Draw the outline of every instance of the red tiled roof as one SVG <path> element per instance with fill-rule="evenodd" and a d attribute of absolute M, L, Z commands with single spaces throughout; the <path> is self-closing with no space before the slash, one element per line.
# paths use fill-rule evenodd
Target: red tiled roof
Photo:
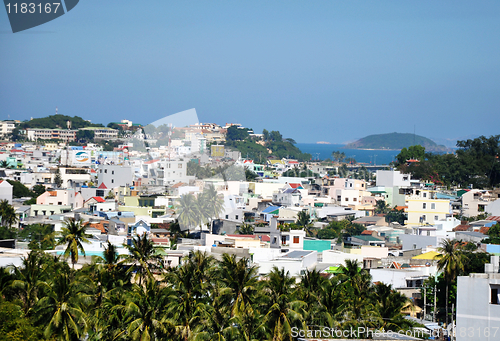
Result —
<path fill-rule="evenodd" d="M 91 169 L 90 173 L 91 172 L 92 173 L 96 173 L 96 170 L 95 169 Z"/>
<path fill-rule="evenodd" d="M 94 199 L 98 202 L 101 203 L 105 202 L 105 199 L 99 196 L 94 196 L 93 199 Z"/>
<path fill-rule="evenodd" d="M 396 206 L 396 210 L 400 211 L 408 208 L 408 206 Z"/>
<path fill-rule="evenodd" d="M 362 231 L 361 235 L 372 235 L 372 231 L 366 230 L 364 231 Z"/>
<path fill-rule="evenodd" d="M 270 240 L 271 240 L 269 235 L 263 235 L 260 237 L 261 241 L 266 242 L 270 242 Z"/>
<path fill-rule="evenodd" d="M 152 160 L 144 162 L 144 164 L 150 164 L 160 161 L 160 159 L 155 159 L 153 160 Z"/>
<path fill-rule="evenodd" d="M 500 222 L 500 216 L 489 216 L 491 217 L 487 217 L 486 220 L 488 220 Z"/>
<path fill-rule="evenodd" d="M 452 230 L 455 231 L 468 231 L 471 226 L 470 225 L 466 225 L 462 224 L 457 226 Z"/>
<path fill-rule="evenodd" d="M 289 183 L 289 185 L 290 187 L 295 189 L 299 187 L 302 187 L 300 183 Z"/>
<path fill-rule="evenodd" d="M 488 233 L 489 229 L 489 227 L 484 226 L 480 228 L 479 232 L 486 235 Z"/>
<path fill-rule="evenodd" d="M 185 185 L 186 185 L 186 184 L 182 182 L 179 182 L 175 184 L 171 187 L 174 188 L 176 188 L 181 187 Z"/>
<path fill-rule="evenodd" d="M 104 183 L 101 183 L 98 188 L 99 189 L 107 189 L 107 188 Z"/>

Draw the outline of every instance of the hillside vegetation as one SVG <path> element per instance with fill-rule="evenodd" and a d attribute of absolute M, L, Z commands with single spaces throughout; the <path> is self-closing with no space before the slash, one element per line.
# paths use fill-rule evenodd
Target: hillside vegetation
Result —
<path fill-rule="evenodd" d="M 413 145 L 420 145 L 424 147 L 429 151 L 435 151 L 446 150 L 446 146 L 439 146 L 433 141 L 425 137 L 408 133 L 390 133 L 386 134 L 369 135 L 352 143 L 347 144 L 344 148 L 353 149 L 400 149 L 409 147 Z"/>
<path fill-rule="evenodd" d="M 71 129 L 76 129 L 88 127 L 102 127 L 102 124 L 94 124 L 81 118 L 77 116 L 72 117 L 64 115 L 57 114 L 55 115 L 49 115 L 48 117 L 40 118 L 35 118 L 29 121 L 26 121 L 20 124 L 19 128 L 23 129 L 30 128 L 64 129 L 67 129 L 67 121 L 71 121 Z"/>
<path fill-rule="evenodd" d="M 241 152 L 242 157 L 247 157 L 252 159 L 259 163 L 265 163 L 268 157 L 272 157 L 276 159 L 289 158 L 301 161 L 307 161 L 311 159 L 311 155 L 307 153 L 302 153 L 300 149 L 295 146 L 295 140 L 288 138 L 283 138 L 279 131 L 273 131 L 269 132 L 264 129 L 262 139 L 249 135 L 249 129 L 240 129 L 236 127 L 230 127 L 227 132 L 225 145 Z"/>

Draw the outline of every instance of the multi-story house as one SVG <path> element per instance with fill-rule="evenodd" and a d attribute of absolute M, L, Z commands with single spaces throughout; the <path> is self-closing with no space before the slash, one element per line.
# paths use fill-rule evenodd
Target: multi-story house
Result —
<path fill-rule="evenodd" d="M 487 191 L 483 190 L 474 189 L 464 193 L 461 197 L 461 201 L 462 205 L 461 210 L 462 215 L 466 217 L 471 217 L 476 216 L 482 213 L 485 213 L 486 206 L 490 203 L 490 199 L 492 198 L 491 194 Z"/>
<path fill-rule="evenodd" d="M 45 140 L 57 139 L 68 142 L 69 141 L 76 141 L 76 134 L 77 130 L 65 129 L 56 129 L 34 128 L 30 128 L 26 129 L 27 140 L 35 141 L 40 139 Z"/>
<path fill-rule="evenodd" d="M 16 125 L 15 121 L 0 121 L 0 137 L 5 138 L 10 135 L 11 135 Z"/>
<path fill-rule="evenodd" d="M 90 131 L 94 132 L 94 139 L 114 139 L 118 137 L 118 130 L 106 127 L 88 127 L 79 129 L 81 131 Z"/>
<path fill-rule="evenodd" d="M 418 188 L 403 188 L 399 191 L 405 194 L 405 203 L 407 207 L 405 210 L 408 216 L 408 220 L 405 221 L 405 224 L 411 226 L 418 226 L 430 224 L 433 225 L 436 221 L 445 219 L 451 216 L 451 208 L 449 199 L 438 199 L 436 191 Z"/>
<path fill-rule="evenodd" d="M 128 165 L 113 165 L 99 164 L 97 171 L 97 176 L 99 185 L 104 184 L 109 188 L 114 188 L 118 187 L 129 186 L 133 184 L 133 168 Z"/>

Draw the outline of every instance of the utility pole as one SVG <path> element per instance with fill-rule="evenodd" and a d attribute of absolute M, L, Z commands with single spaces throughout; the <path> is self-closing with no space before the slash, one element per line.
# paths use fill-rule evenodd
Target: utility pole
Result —
<path fill-rule="evenodd" d="M 426 317 L 426 304 L 427 306 L 426 299 L 426 289 L 424 286 L 424 310 L 423 317 L 424 321 Z"/>
<path fill-rule="evenodd" d="M 437 302 L 436 295 L 437 289 L 436 284 L 435 282 L 434 293 L 434 305 L 433 318 L 433 322 L 436 322 L 436 304 Z"/>
<path fill-rule="evenodd" d="M 451 333 L 450 338 L 452 340 L 454 340 L 454 321 L 453 317 L 454 309 L 454 303 L 452 304 L 451 315 L 451 322 L 450 335 Z"/>

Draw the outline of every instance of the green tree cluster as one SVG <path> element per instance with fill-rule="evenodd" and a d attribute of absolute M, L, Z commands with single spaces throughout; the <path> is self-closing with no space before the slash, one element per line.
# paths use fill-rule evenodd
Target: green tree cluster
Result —
<path fill-rule="evenodd" d="M 71 121 L 71 129 L 76 129 L 88 127 L 103 127 L 103 124 L 94 124 L 77 116 L 72 117 L 64 115 L 59 114 L 55 115 L 49 115 L 48 117 L 40 118 L 35 118 L 29 121 L 22 122 L 18 128 L 24 129 L 29 128 L 36 128 L 59 129 L 67 129 L 67 121 Z"/>
<path fill-rule="evenodd" d="M 201 192 L 196 195 L 190 193 L 182 195 L 177 201 L 175 205 L 175 209 L 180 227 L 181 231 L 189 231 L 197 227 L 207 224 L 209 227 L 213 219 L 217 219 L 222 212 L 224 207 L 224 201 L 222 195 L 218 193 L 213 185 L 210 185 Z"/>
<path fill-rule="evenodd" d="M 401 151 L 397 158 L 397 163 L 398 169 L 405 173 L 411 173 L 414 178 L 431 181 L 437 184 L 449 186 L 458 186 L 465 188 L 471 185 L 475 188 L 491 188 L 500 184 L 500 135 L 496 135 L 488 138 L 483 136 L 473 139 L 458 141 L 457 146 L 458 148 L 454 154 L 445 154 L 425 153 L 425 149 L 420 146 L 413 146 L 417 150 L 413 153 Z M 406 159 L 411 158 L 419 158 L 419 162 L 406 165 Z"/>
<path fill-rule="evenodd" d="M 317 232 L 317 237 L 321 239 L 337 239 L 337 242 L 341 243 L 343 239 L 354 236 L 359 235 L 366 229 L 362 224 L 352 223 L 349 219 L 344 219 L 340 221 L 333 221 L 329 223 L 326 227 L 322 229 Z"/>
<path fill-rule="evenodd" d="M 122 261 L 109 244 L 103 257 L 75 271 L 56 257 L 35 251 L 28 254 L 21 267 L 14 267 L 13 271 L 0 267 L 0 281 L 2 294 L 0 298 L 0 338 L 7 340 L 149 340 L 293 340 L 292 328 L 311 330 L 319 326 L 343 329 L 363 327 L 372 330 L 410 330 L 415 326 L 403 317 L 402 311 L 412 303 L 389 286 L 382 284 L 374 285 L 368 272 L 359 268 L 356 262 L 347 261 L 332 278 L 325 278 L 316 271 L 307 271 L 298 282 L 282 269 L 275 268 L 264 278 L 259 278 L 258 268 L 250 266 L 247 258 L 238 259 L 233 255 L 223 254 L 221 262 L 200 251 L 192 252 L 183 259 L 182 265 L 174 268 L 152 267 L 159 264 L 154 253 L 150 252 L 151 242 L 146 239 L 140 242 L 136 240 L 130 247 L 130 256 Z M 141 283 L 132 277 L 133 272 L 123 266 L 131 263 L 152 270 L 140 272 Z"/>
<path fill-rule="evenodd" d="M 311 159 L 311 155 L 307 153 L 303 153 L 295 145 L 296 142 L 290 138 L 284 138 L 279 131 L 272 131 L 270 132 L 265 129 L 263 131 L 263 139 L 264 145 L 256 143 L 259 139 L 253 136 L 249 136 L 248 129 L 240 129 L 233 126 L 228 128 L 225 145 L 236 149 L 241 152 L 242 156 L 251 158 L 257 163 L 261 164 L 266 163 L 267 157 L 271 156 L 278 159 L 287 158 L 296 159 L 300 161 L 307 161 Z"/>

